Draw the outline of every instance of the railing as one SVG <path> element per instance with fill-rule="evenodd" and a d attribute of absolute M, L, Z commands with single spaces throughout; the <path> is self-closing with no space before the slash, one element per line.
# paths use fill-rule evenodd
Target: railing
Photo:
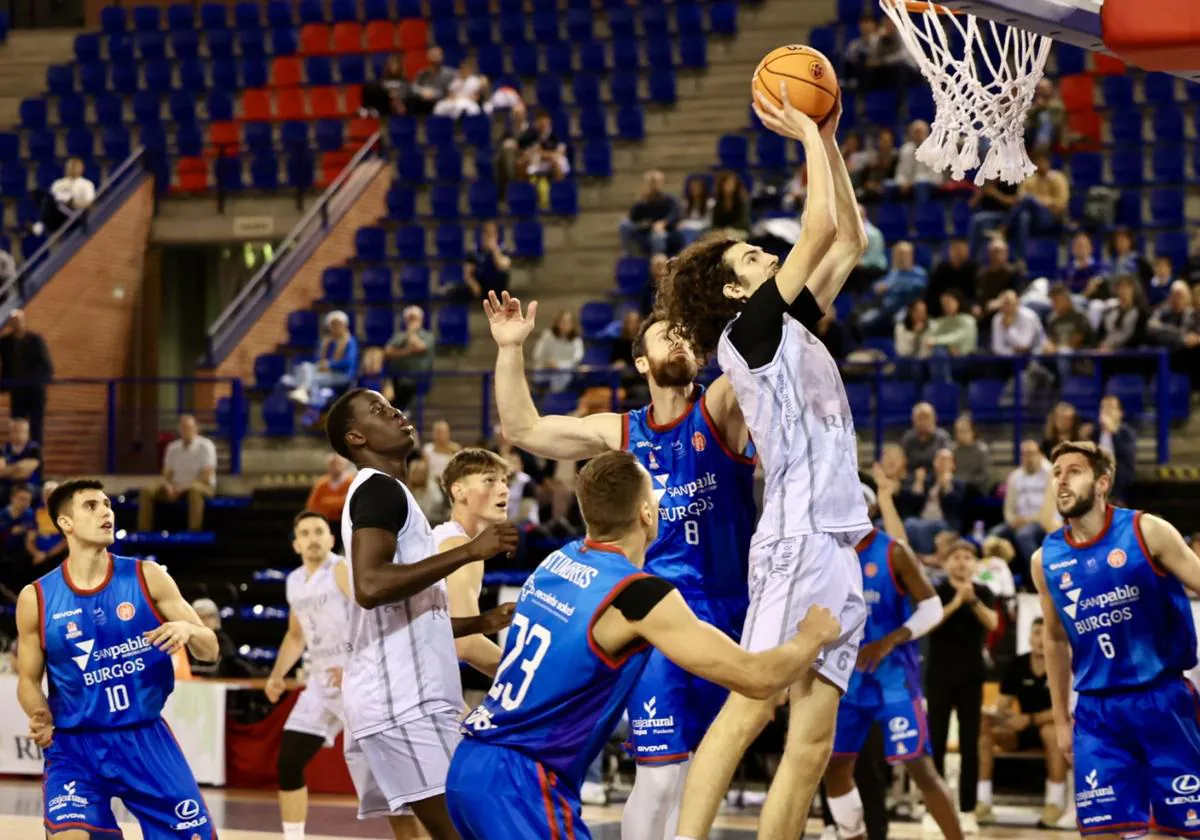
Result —
<path fill-rule="evenodd" d="M 11 310 L 28 302 L 83 245 L 90 231 L 103 225 L 120 207 L 145 175 L 145 147 L 138 147 L 102 184 L 92 205 L 85 209 L 74 212 L 43 244 L 34 254 L 24 261 L 18 274 L 0 287 L 0 322 L 6 319 Z"/>
<path fill-rule="evenodd" d="M 382 150 L 381 134 L 376 132 L 360 149 L 275 251 L 274 257 L 251 278 L 211 326 L 207 332 L 206 351 L 201 364 L 212 369 L 229 353 L 254 322 L 261 310 L 304 263 L 319 244 L 322 234 L 338 223 L 357 197 L 367 187 L 367 182 L 360 183 L 356 194 L 342 194 L 351 176 L 368 157 L 380 155 Z M 337 208 L 332 207 L 334 200 L 346 199 Z"/>

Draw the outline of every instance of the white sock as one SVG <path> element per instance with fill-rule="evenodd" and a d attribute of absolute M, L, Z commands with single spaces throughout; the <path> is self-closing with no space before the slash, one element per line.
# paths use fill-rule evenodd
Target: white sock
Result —
<path fill-rule="evenodd" d="M 637 765 L 635 781 L 623 811 L 621 834 L 622 840 L 664 840 L 674 835 L 673 815 L 677 819 L 678 800 L 681 796 L 688 763 L 657 766 L 647 765 Z"/>
<path fill-rule="evenodd" d="M 284 840 L 304 840 L 305 836 L 305 822 L 293 823 L 284 822 L 282 825 L 282 832 Z"/>
<path fill-rule="evenodd" d="M 856 787 L 849 792 L 840 796 L 832 796 L 828 798 L 831 815 L 837 827 L 839 836 L 850 838 L 864 837 L 866 833 L 863 804 L 860 793 Z"/>
<path fill-rule="evenodd" d="M 993 784 L 991 780 L 979 780 L 977 783 L 977 800 L 983 804 L 991 805 L 993 801 Z"/>
<path fill-rule="evenodd" d="M 1048 782 L 1046 786 L 1046 803 L 1058 806 L 1063 806 L 1065 795 L 1065 782 Z"/>

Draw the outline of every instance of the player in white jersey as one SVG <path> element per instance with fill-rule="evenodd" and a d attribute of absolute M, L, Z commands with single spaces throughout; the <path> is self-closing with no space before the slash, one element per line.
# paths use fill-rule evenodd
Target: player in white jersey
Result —
<path fill-rule="evenodd" d="M 328 521 L 321 514 L 304 510 L 293 520 L 292 547 L 303 563 L 286 578 L 286 596 L 289 608 L 288 628 L 264 690 L 271 703 L 277 703 L 286 690 L 285 678 L 307 649 L 306 685 L 286 721 L 278 756 L 279 798 L 284 840 L 303 840 L 308 807 L 305 769 L 322 746 L 332 746 L 343 727 L 341 684 L 348 648 L 349 601 L 337 585 L 335 569 L 343 559 L 332 553 L 334 538 Z"/>
<path fill-rule="evenodd" d="M 444 788 L 451 755 L 459 740 L 459 719 L 463 703 L 454 636 L 493 632 L 506 625 L 512 609 L 500 609 L 472 619 L 450 619 L 445 578 L 458 568 L 517 548 L 517 529 L 506 521 L 486 528 L 470 543 L 438 554 L 429 523 L 403 481 L 407 474 L 406 460 L 416 444 L 415 431 L 403 414 L 377 392 L 354 388 L 338 399 L 327 414 L 326 431 L 333 450 L 360 468 L 348 492 L 341 519 L 343 543 L 347 552 L 348 589 L 354 594 L 349 616 L 350 651 L 342 682 L 346 725 L 364 756 L 397 835 L 408 829 L 399 815 L 407 804 L 435 840 L 458 838 L 445 806 Z M 360 803 L 360 818 L 373 810 L 365 796 Z"/>
<path fill-rule="evenodd" d="M 821 341 L 789 312 L 807 286 L 815 306 L 826 312 L 867 246 L 859 209 L 835 136 L 840 109 L 821 127 L 786 103 L 782 108 L 760 96 L 755 108 L 766 127 L 804 144 L 810 182 L 799 238 L 784 262 L 743 242 L 718 238 L 700 241 L 676 257 L 658 290 L 658 309 L 679 336 L 693 344 L 699 356 L 716 356 L 735 393 L 758 452 L 766 483 L 762 513 L 750 550 L 750 605 L 741 643 L 755 652 L 785 641 L 809 607 L 819 603 L 837 616 L 844 635 L 824 650 L 813 669 L 790 689 L 790 719 L 784 755 L 760 817 L 759 837 L 800 838 L 812 798 L 831 754 L 838 705 L 855 665 L 866 616 L 861 571 L 854 546 L 871 528 L 860 488 L 853 421 L 837 365 Z M 705 735 L 687 779 L 677 835 L 684 838 L 705 838 L 743 753 L 775 713 L 773 704 L 734 695 Z"/>

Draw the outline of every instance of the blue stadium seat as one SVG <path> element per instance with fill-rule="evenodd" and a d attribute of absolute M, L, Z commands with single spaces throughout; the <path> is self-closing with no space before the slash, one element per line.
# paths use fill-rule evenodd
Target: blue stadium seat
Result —
<path fill-rule="evenodd" d="M 499 216 L 499 196 L 498 189 L 494 183 L 473 182 L 468 186 L 467 198 L 469 214 L 472 218 L 483 219 L 491 219 Z"/>
<path fill-rule="evenodd" d="M 20 136 L 15 132 L 0 132 L 0 163 L 6 163 L 19 160 L 20 154 Z"/>
<path fill-rule="evenodd" d="M 1173 267 L 1178 271 L 1186 264 L 1189 248 L 1188 237 L 1184 231 L 1166 231 L 1158 234 L 1155 241 L 1155 255 L 1159 257 L 1166 257 L 1171 260 Z"/>
<path fill-rule="evenodd" d="M 415 191 L 409 188 L 398 180 L 392 184 L 386 196 L 386 203 L 388 210 L 388 218 L 396 221 L 409 222 L 415 217 Z"/>
<path fill-rule="evenodd" d="M 128 27 L 127 14 L 124 8 L 117 6 L 107 6 L 101 9 L 100 18 L 101 30 L 107 34 L 124 33 Z"/>
<path fill-rule="evenodd" d="M 262 28 L 261 4 L 254 2 L 239 2 L 234 9 L 234 20 L 235 28 L 242 31 L 251 30 L 258 30 Z"/>
<path fill-rule="evenodd" d="M 176 132 L 176 152 L 183 157 L 201 157 L 204 152 L 204 136 L 196 125 L 180 126 Z"/>
<path fill-rule="evenodd" d="M 290 27 L 281 27 L 271 29 L 271 53 L 276 56 L 289 56 L 296 54 L 298 46 L 296 30 Z"/>
<path fill-rule="evenodd" d="M 250 168 L 250 175 L 252 184 L 255 189 L 269 191 L 277 190 L 279 186 L 279 169 L 277 157 L 272 150 L 255 154 L 251 159 Z"/>
<path fill-rule="evenodd" d="M 675 66 L 674 51 L 674 42 L 667 36 L 654 36 L 645 41 L 645 49 L 647 62 L 651 67 L 660 68 L 669 68 Z"/>
<path fill-rule="evenodd" d="M 364 0 L 364 18 L 367 21 L 382 20 L 393 20 L 390 0 Z M 405 17 L 405 15 L 398 15 L 399 19 Z"/>
<path fill-rule="evenodd" d="M 83 96 L 78 94 L 67 94 L 58 99 L 58 118 L 60 123 L 67 126 L 76 126 L 84 124 L 86 117 L 86 102 Z"/>
<path fill-rule="evenodd" d="M 540 223 L 534 220 L 518 220 L 513 226 L 514 256 L 530 259 L 541 259 L 544 255 L 543 229 Z"/>
<path fill-rule="evenodd" d="M 590 72 L 584 72 L 575 75 L 572 84 L 572 93 L 575 105 L 583 107 L 590 107 L 599 105 L 601 99 L 599 78 Z"/>
<path fill-rule="evenodd" d="M 430 271 L 427 266 L 405 266 L 400 272 L 400 281 L 401 299 L 407 303 L 428 301 L 432 296 L 432 287 Z"/>
<path fill-rule="evenodd" d="M 1058 248 L 1059 244 L 1057 238 L 1034 238 L 1028 244 L 1025 257 L 1028 275 L 1033 279 L 1044 277 L 1052 280 L 1058 278 Z"/>
<path fill-rule="evenodd" d="M 612 46 L 613 60 L 613 66 L 624 72 L 632 71 L 641 69 L 643 65 L 641 42 L 630 37 L 629 39 L 619 39 L 613 42 Z"/>
<path fill-rule="evenodd" d="M 46 129 L 48 119 L 48 109 L 45 101 L 37 98 L 31 98 L 21 101 L 19 108 L 19 115 L 22 128 L 37 131 Z"/>
<path fill-rule="evenodd" d="M 578 186 L 574 180 L 565 180 L 550 184 L 550 213 L 557 216 L 566 217 L 576 217 L 579 213 L 579 203 Z"/>
<path fill-rule="evenodd" d="M 425 229 L 419 225 L 408 225 L 397 229 L 396 238 L 397 251 L 401 260 L 408 262 L 424 262 L 426 255 L 426 238 Z"/>
<path fill-rule="evenodd" d="M 1185 197 L 1182 190 L 1174 190 L 1164 189 L 1153 191 L 1150 195 L 1150 213 L 1153 223 L 1157 226 L 1172 228 L 1184 227 L 1184 209 Z"/>
<path fill-rule="evenodd" d="M 704 24 L 700 5 L 692 3 L 676 3 L 675 8 L 676 30 L 685 40 L 703 40 L 704 30 Z"/>
<path fill-rule="evenodd" d="M 680 67 L 691 70 L 701 70 L 708 68 L 707 45 L 707 39 L 700 35 L 686 35 L 679 40 Z"/>
<path fill-rule="evenodd" d="M 466 18 L 465 32 L 467 45 L 473 49 L 491 45 L 494 41 L 492 19 L 489 15 L 484 17 L 470 17 Z"/>
<path fill-rule="evenodd" d="M 526 43 L 527 22 L 523 13 L 515 13 L 510 15 L 500 15 L 499 28 L 500 41 L 502 45 L 509 45 Z"/>
<path fill-rule="evenodd" d="M 166 43 L 163 34 L 156 32 L 151 33 L 140 33 L 133 36 L 138 56 L 142 61 L 157 60 L 165 58 L 166 52 Z"/>
<path fill-rule="evenodd" d="M 709 27 L 711 32 L 716 35 L 727 36 L 737 35 L 737 3 L 733 0 L 717 0 L 709 5 Z"/>
<path fill-rule="evenodd" d="M 525 42 L 514 42 L 510 48 L 510 58 L 513 70 L 516 75 L 523 78 L 529 78 L 537 76 L 539 71 L 539 54 L 536 46 Z"/>
<path fill-rule="evenodd" d="M 894 89 L 868 90 L 864 100 L 865 115 L 869 123 L 884 126 L 890 126 L 895 123 L 899 114 L 899 92 Z"/>
<path fill-rule="evenodd" d="M 300 310 L 289 313 L 287 320 L 288 345 L 295 348 L 311 349 L 316 347 L 319 342 L 319 321 L 317 313 L 311 310 Z"/>
<path fill-rule="evenodd" d="M 469 343 L 469 320 L 468 311 L 465 306 L 445 306 L 438 312 L 437 321 L 437 340 L 439 344 L 451 347 L 466 347 Z"/>
<path fill-rule="evenodd" d="M 773 170 L 785 170 L 789 165 L 787 158 L 787 141 L 781 136 L 772 132 L 765 132 L 757 135 L 755 141 L 757 165 L 762 168 Z"/>
<path fill-rule="evenodd" d="M 1094 376 L 1072 376 L 1063 381 L 1061 392 L 1061 399 L 1075 406 L 1079 413 L 1086 417 L 1093 416 L 1098 410 L 1101 395 L 1099 384 Z"/>
<path fill-rule="evenodd" d="M 606 141 L 595 140 L 585 145 L 583 150 L 584 172 L 588 177 L 609 179 L 613 177 L 612 148 Z"/>
<path fill-rule="evenodd" d="M 1185 138 L 1184 113 L 1177 105 L 1167 104 L 1159 107 L 1155 110 L 1152 120 L 1152 131 L 1156 143 L 1183 143 Z"/>
<path fill-rule="evenodd" d="M 463 178 L 463 155 L 454 147 L 443 147 L 435 157 L 435 178 L 442 182 L 461 182 Z"/>
<path fill-rule="evenodd" d="M 460 41 L 459 23 L 454 17 L 437 19 L 432 22 L 431 31 L 432 39 L 444 50 L 448 48 L 455 49 L 459 47 Z"/>
<path fill-rule="evenodd" d="M 171 92 L 173 85 L 173 71 L 171 63 L 165 60 L 152 60 L 144 63 L 144 74 L 145 90 L 152 92 L 157 96 L 161 96 Z"/>
<path fill-rule="evenodd" d="M 666 8 L 662 4 L 650 3 L 641 3 L 639 7 L 642 28 L 644 36 L 651 38 L 667 36 L 669 32 L 669 22 Z"/>
<path fill-rule="evenodd" d="M 1061 76 L 1083 73 L 1086 69 L 1087 51 L 1079 47 L 1062 43 L 1056 43 L 1054 47 L 1057 63 L 1057 73 Z"/>
<path fill-rule="evenodd" d="M 360 55 L 349 54 L 341 56 L 338 60 L 338 75 L 340 84 L 349 85 L 362 85 L 366 80 L 366 62 L 364 57 Z"/>
<path fill-rule="evenodd" d="M 1071 183 L 1078 189 L 1084 189 L 1101 184 L 1103 180 L 1103 161 L 1101 155 L 1096 152 L 1079 151 L 1072 154 L 1069 161 Z"/>
<path fill-rule="evenodd" d="M 172 56 L 177 60 L 193 60 L 199 57 L 199 37 L 196 31 L 192 29 L 173 32 L 169 34 Z"/>
<path fill-rule="evenodd" d="M 208 32 L 224 30 L 228 27 L 228 17 L 229 7 L 221 3 L 209 2 L 200 6 L 200 28 Z"/>
<path fill-rule="evenodd" d="M 426 164 L 424 149 L 406 148 L 401 147 L 397 165 L 400 178 L 414 185 L 423 185 L 426 180 L 425 170 Z"/>
<path fill-rule="evenodd" d="M 242 133 L 245 144 L 254 152 L 268 152 L 274 147 L 274 135 L 272 123 L 263 122 L 247 122 L 242 124 Z"/>
<path fill-rule="evenodd" d="M 19 160 L 0 164 L 0 194 L 6 197 L 17 198 L 24 196 L 26 192 L 26 186 L 28 179 L 28 173 Z"/>
<path fill-rule="evenodd" d="M 1120 75 L 1104 76 L 1101 81 L 1101 91 L 1104 104 L 1106 108 L 1115 110 L 1120 109 L 1129 109 L 1134 107 L 1134 95 L 1133 80 L 1131 76 Z"/>
<path fill-rule="evenodd" d="M 135 121 L 139 123 L 153 123 L 159 121 L 161 117 L 161 99 L 157 93 L 144 91 L 136 94 L 133 98 L 133 112 Z"/>
<path fill-rule="evenodd" d="M 430 195 L 431 212 L 434 219 L 440 221 L 457 221 L 460 217 L 460 197 L 458 185 L 440 185 L 432 188 Z"/>
<path fill-rule="evenodd" d="M 972 379 L 969 383 L 967 389 L 967 407 L 976 422 L 983 423 L 990 423 L 1001 422 L 1008 419 L 1009 412 L 1008 407 L 1001 405 L 1001 398 L 1004 393 L 1005 385 L 1004 381 L 999 379 Z M 1063 399 L 1067 399 L 1064 392 Z"/>
<path fill-rule="evenodd" d="M 321 120 L 316 123 L 315 135 L 318 148 L 322 151 L 332 152 L 341 150 L 344 144 L 344 123 L 340 120 Z"/>
<path fill-rule="evenodd" d="M 381 261 L 386 259 L 386 233 L 382 228 L 372 227 L 365 227 L 359 229 L 356 233 L 355 241 L 356 245 L 356 258 L 362 261 Z"/>
<path fill-rule="evenodd" d="M 425 122 L 425 140 L 427 144 L 436 148 L 453 148 L 455 140 L 455 122 L 451 117 L 429 116 Z"/>
<path fill-rule="evenodd" d="M 366 310 L 364 321 L 364 337 L 367 343 L 372 346 L 385 346 L 394 333 L 394 315 L 391 307 L 374 307 Z"/>
<path fill-rule="evenodd" d="M 110 35 L 106 40 L 106 49 L 108 60 L 115 63 L 129 63 L 134 61 L 134 44 L 128 35 Z"/>
<path fill-rule="evenodd" d="M 182 31 L 190 31 L 196 28 L 194 5 L 182 3 L 175 3 L 167 9 L 167 19 L 168 29 L 173 32 Z"/>
<path fill-rule="evenodd" d="M 514 181 L 508 185 L 505 198 L 509 214 L 518 217 L 536 217 L 538 205 L 538 196 L 536 187 L 532 183 Z"/>
<path fill-rule="evenodd" d="M 1137 144 L 1142 143 L 1143 125 L 1143 112 L 1139 109 L 1131 110 L 1118 110 L 1111 113 L 1109 121 L 1110 129 L 1114 142 L 1118 143 Z"/>
<path fill-rule="evenodd" d="M 921 400 L 932 404 L 939 417 L 956 417 L 959 412 L 961 397 L 961 386 L 952 382 L 929 382 L 924 385 L 921 394 Z"/>
<path fill-rule="evenodd" d="M 1105 388 L 1105 394 L 1119 397 L 1125 416 L 1135 423 L 1145 411 L 1145 391 L 1147 383 L 1146 378 L 1140 374 L 1118 374 L 1111 377 L 1108 381 Z"/>
<path fill-rule="evenodd" d="M 917 386 L 915 382 L 906 380 L 884 379 L 880 386 L 879 412 L 884 426 L 893 426 L 906 425 L 911 422 L 911 407 L 917 400 Z"/>
<path fill-rule="evenodd" d="M 908 238 L 909 225 L 907 214 L 907 209 L 904 205 L 891 203 L 883 203 L 877 207 L 875 224 L 883 234 L 886 241 L 892 242 Z"/>
<path fill-rule="evenodd" d="M 915 208 L 914 221 L 917 237 L 922 239 L 943 240 L 946 236 L 946 215 L 944 206 L 941 202 L 932 201 L 918 203 Z"/>
<path fill-rule="evenodd" d="M 351 303 L 353 294 L 353 271 L 345 267 L 331 267 L 325 269 L 322 274 L 322 286 L 323 294 L 320 302 L 327 304 L 344 305 Z"/>
<path fill-rule="evenodd" d="M 1153 149 L 1152 156 L 1152 165 L 1154 182 L 1159 185 L 1183 184 L 1186 180 L 1185 167 L 1186 157 L 1182 146 L 1160 146 L 1156 145 Z"/>
<path fill-rule="evenodd" d="M 325 56 L 313 56 L 305 59 L 305 74 L 306 82 L 311 85 L 327 86 L 333 83 L 332 63 L 330 58 Z"/>
<path fill-rule="evenodd" d="M 491 118 L 484 114 L 462 117 L 461 124 L 465 140 L 472 146 L 478 149 L 490 149 L 492 145 L 492 131 Z"/>
<path fill-rule="evenodd" d="M 462 226 L 458 224 L 440 224 L 434 233 L 436 257 L 441 260 L 460 261 L 465 258 L 464 239 L 464 232 Z"/>
<path fill-rule="evenodd" d="M 269 437 L 291 437 L 295 432 L 295 408 L 285 394 L 277 393 L 269 396 L 264 400 L 262 410 L 262 418 L 265 429 L 264 434 Z"/>
<path fill-rule="evenodd" d="M 234 41 L 232 33 L 227 30 L 217 30 L 206 33 L 205 41 L 210 57 L 216 60 L 231 59 L 234 54 Z"/>
<path fill-rule="evenodd" d="M 1116 216 L 1116 225 L 1137 229 L 1142 226 L 1142 196 L 1139 190 L 1124 190 L 1118 197 Z"/>
<path fill-rule="evenodd" d="M 353 22 L 358 20 L 358 0 L 332 0 L 331 17 L 334 22 Z"/>
<path fill-rule="evenodd" d="M 581 307 L 579 319 L 580 323 L 580 329 L 585 339 L 590 340 L 601 338 L 604 330 L 611 325 L 615 317 L 612 305 L 605 302 L 591 301 L 586 303 Z"/>
<path fill-rule="evenodd" d="M 194 98 L 207 89 L 208 85 L 204 62 L 194 59 L 179 61 L 179 70 L 180 90 Z"/>
<path fill-rule="evenodd" d="M 253 370 L 254 374 L 254 390 L 268 391 L 274 388 L 278 381 L 286 372 L 287 361 L 285 357 L 279 354 L 261 354 L 255 358 Z"/>
<path fill-rule="evenodd" d="M 364 301 L 368 303 L 390 303 L 393 299 L 393 277 L 391 269 L 386 266 L 371 266 L 363 270 L 360 280 Z M 415 267 L 409 266 L 405 270 Z"/>
<path fill-rule="evenodd" d="M 537 78 L 535 89 L 538 107 L 549 110 L 557 110 L 562 107 L 563 101 L 562 83 L 559 77 L 548 74 L 542 74 Z"/>
<path fill-rule="evenodd" d="M 265 57 L 267 53 L 264 32 L 258 29 L 238 30 L 237 39 L 240 54 L 244 58 L 261 59 Z"/>
<path fill-rule="evenodd" d="M 405 116 L 394 116 L 389 119 L 386 130 L 390 143 L 399 150 L 408 150 L 416 145 L 417 129 L 417 122 L 412 118 Z"/>
<path fill-rule="evenodd" d="M 98 35 L 92 34 L 83 34 L 76 36 L 74 42 L 74 53 L 77 61 L 83 63 L 100 61 L 101 57 L 100 40 Z"/>
<path fill-rule="evenodd" d="M 129 157 L 131 153 L 131 138 L 128 130 L 122 126 L 105 127 L 102 132 L 102 144 L 105 156 L 110 159 L 123 160 Z"/>
<path fill-rule="evenodd" d="M 438 272 L 438 294 L 442 294 L 448 290 L 461 289 L 465 287 L 464 271 L 464 264 L 460 263 L 447 263 L 442 265 Z"/>
<path fill-rule="evenodd" d="M 34 257 L 46 242 L 47 237 L 30 234 L 21 238 L 21 255 L 27 261 Z"/>
<path fill-rule="evenodd" d="M 567 36 L 569 40 L 576 43 L 589 42 L 594 38 L 594 23 L 595 15 L 590 9 L 572 9 L 567 11 L 565 21 Z"/>
<path fill-rule="evenodd" d="M 627 256 L 619 259 L 616 267 L 615 274 L 617 289 L 620 294 L 627 296 L 640 297 L 650 278 L 649 262 L 646 258 Z"/>
<path fill-rule="evenodd" d="M 234 112 L 233 100 L 229 93 L 223 90 L 215 90 L 209 93 L 206 104 L 206 110 L 209 121 L 232 121 Z"/>
<path fill-rule="evenodd" d="M 285 165 L 285 169 L 288 185 L 293 188 L 303 191 L 310 189 L 314 182 L 314 162 L 309 152 L 303 149 L 298 149 L 289 154 Z"/>
<path fill-rule="evenodd" d="M 645 134 L 644 114 L 639 105 L 624 105 L 619 108 L 617 114 L 617 133 L 622 140 L 634 142 L 644 140 Z"/>
<path fill-rule="evenodd" d="M 535 10 L 530 19 L 530 23 L 534 41 L 543 43 L 558 40 L 560 36 L 560 23 L 557 12 L 552 9 L 549 10 Z"/>
<path fill-rule="evenodd" d="M 85 163 L 90 163 L 94 157 L 95 139 L 94 135 L 90 128 L 77 127 L 69 130 L 66 140 L 66 151 L 69 156 L 81 158 Z"/>
<path fill-rule="evenodd" d="M 27 147 L 29 157 L 36 161 L 42 162 L 55 160 L 57 156 L 57 136 L 54 132 L 42 130 L 29 130 L 26 137 Z"/>
<path fill-rule="evenodd" d="M 242 86 L 238 74 L 239 67 L 237 63 L 231 60 L 220 60 L 212 63 L 212 87 L 217 90 L 233 93 L 240 90 Z"/>
<path fill-rule="evenodd" d="M 638 74 L 630 72 L 618 71 L 610 75 L 609 84 L 611 99 L 619 104 L 637 104 L 640 99 Z"/>
<path fill-rule="evenodd" d="M 494 79 L 505 74 L 506 70 L 506 51 L 504 47 L 499 45 L 489 45 L 478 49 L 477 57 L 480 73 L 490 78 Z"/>
<path fill-rule="evenodd" d="M 55 160 L 41 162 L 37 168 L 35 181 L 38 189 L 45 190 L 49 190 L 54 181 L 63 176 L 63 166 Z"/>
<path fill-rule="evenodd" d="M 1176 99 L 1176 77 L 1163 73 L 1148 73 L 1143 81 L 1144 98 L 1147 104 L 1162 105 L 1174 103 Z"/>
<path fill-rule="evenodd" d="M 74 67 L 67 65 L 52 65 L 46 69 L 47 85 L 49 93 L 56 96 L 66 94 L 73 93 L 75 89 Z"/>
<path fill-rule="evenodd" d="M 650 100 L 659 105 L 673 105 L 677 100 L 676 75 L 672 69 L 665 69 L 653 72 L 649 79 L 649 94 Z"/>
<path fill-rule="evenodd" d="M 738 172 L 744 171 L 749 168 L 748 151 L 748 142 L 746 138 L 740 135 L 724 135 L 719 139 L 717 150 L 720 167 Z"/>
<path fill-rule="evenodd" d="M 244 189 L 243 168 L 241 157 L 220 157 L 216 159 L 214 166 L 217 184 L 220 189 L 233 192 L 239 192 Z"/>

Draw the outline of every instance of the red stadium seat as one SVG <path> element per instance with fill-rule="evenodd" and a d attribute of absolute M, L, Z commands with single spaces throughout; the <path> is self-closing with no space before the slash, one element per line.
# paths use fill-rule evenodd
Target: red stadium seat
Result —
<path fill-rule="evenodd" d="M 344 113 L 339 100 L 338 89 L 333 87 L 314 87 L 308 89 L 309 99 L 309 113 L 313 119 L 333 119 L 341 117 Z"/>
<path fill-rule="evenodd" d="M 244 93 L 242 104 L 242 119 L 249 121 L 265 121 L 273 119 L 273 112 L 270 92 L 265 90 L 249 90 Z"/>
<path fill-rule="evenodd" d="M 353 157 L 353 153 L 348 151 L 329 152 L 322 155 L 320 160 L 317 185 L 322 188 L 329 186 L 339 175 Z"/>
<path fill-rule="evenodd" d="M 218 156 L 226 156 L 237 153 L 241 145 L 241 127 L 239 123 L 233 122 L 214 122 L 209 125 L 209 144 L 215 151 Z"/>
<path fill-rule="evenodd" d="M 350 121 L 348 133 L 349 139 L 354 146 L 356 148 L 371 137 L 375 132 L 379 130 L 379 121 L 372 118 L 355 118 Z"/>
<path fill-rule="evenodd" d="M 277 90 L 277 102 L 279 118 L 285 120 L 304 120 L 308 118 L 308 112 L 303 88 Z"/>
<path fill-rule="evenodd" d="M 344 105 L 344 113 L 351 114 L 357 113 L 362 106 L 362 87 L 358 85 L 341 88 Z"/>
<path fill-rule="evenodd" d="M 1100 115 L 1093 111 L 1081 111 L 1068 114 L 1068 131 L 1080 138 L 1079 142 L 1073 143 L 1072 147 L 1078 150 L 1099 148 L 1102 137 L 1102 124 Z"/>
<path fill-rule="evenodd" d="M 1060 95 L 1067 111 L 1072 112 L 1094 110 L 1095 90 L 1094 78 L 1089 74 L 1077 74 L 1060 78 Z"/>
<path fill-rule="evenodd" d="M 1094 73 L 1100 75 L 1124 75 L 1128 70 L 1127 65 L 1121 60 L 1115 57 L 1104 55 L 1096 52 L 1093 56 Z"/>
<path fill-rule="evenodd" d="M 417 50 L 424 51 L 428 43 L 428 25 L 423 19 L 407 19 L 400 22 L 397 28 L 400 49 L 406 52 Z"/>
<path fill-rule="evenodd" d="M 396 25 L 389 21 L 371 21 L 366 28 L 366 45 L 367 51 L 375 53 L 390 53 L 396 49 Z"/>
<path fill-rule="evenodd" d="M 295 57 L 278 57 L 273 60 L 271 77 L 273 85 L 283 87 L 296 86 L 302 83 L 303 75 L 303 66 L 301 60 Z"/>
<path fill-rule="evenodd" d="M 407 78 L 413 78 L 428 65 L 427 52 L 423 49 L 418 50 L 414 49 L 404 53 L 404 73 Z"/>
<path fill-rule="evenodd" d="M 333 50 L 335 54 L 359 53 L 363 51 L 363 29 L 361 24 L 356 22 L 342 22 L 335 25 L 333 31 Z"/>
<path fill-rule="evenodd" d="M 300 39 L 300 55 L 326 55 L 330 53 L 331 28 L 324 24 L 307 24 L 301 28 Z"/>
<path fill-rule="evenodd" d="M 202 158 L 189 157 L 187 158 L 179 158 L 176 163 L 176 181 L 175 190 L 186 192 L 201 192 L 207 190 L 209 169 L 207 161 Z"/>

